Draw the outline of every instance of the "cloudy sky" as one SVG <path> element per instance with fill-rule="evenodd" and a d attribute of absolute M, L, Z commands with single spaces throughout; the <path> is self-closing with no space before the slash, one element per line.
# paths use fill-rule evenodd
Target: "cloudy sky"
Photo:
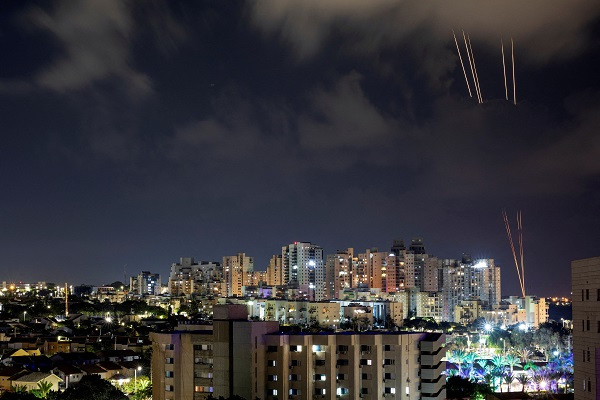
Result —
<path fill-rule="evenodd" d="M 600 3 L 594 0 L 574 2 L 545 0 L 493 2 L 489 1 L 312 0 L 212 1 L 153 1 L 92 0 L 86 1 L 4 2 L 0 11 L 0 134 L 0 280 L 106 283 L 146 268 L 166 275 L 170 263 L 185 255 L 212 261 L 242 250 L 255 258 L 256 267 L 261 270 L 282 245 L 299 239 L 323 245 L 326 254 L 345 247 L 387 249 L 395 238 L 423 237 L 429 254 L 456 259 L 464 252 L 495 259 L 503 268 L 503 294 L 517 294 L 518 284 L 501 214 L 504 207 L 514 223 L 516 211 L 523 211 L 527 291 L 536 295 L 570 293 L 570 260 L 600 255 L 600 19 Z M 484 104 L 469 96 L 451 30 L 470 34 Z M 500 40 L 509 43 L 512 36 L 515 44 L 517 106 L 505 100 Z"/>

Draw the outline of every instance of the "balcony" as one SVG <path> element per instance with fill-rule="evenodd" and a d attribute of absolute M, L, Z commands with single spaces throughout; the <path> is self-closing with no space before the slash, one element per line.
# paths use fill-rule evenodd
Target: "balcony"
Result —
<path fill-rule="evenodd" d="M 195 377 L 194 380 L 194 384 L 197 386 L 212 386 L 212 378 Z"/>
<path fill-rule="evenodd" d="M 420 342 L 420 351 L 425 352 L 432 353 L 436 351 L 445 344 L 446 339 L 444 334 L 438 334 L 431 334 Z"/>
<path fill-rule="evenodd" d="M 433 354 L 421 354 L 420 356 L 420 360 L 421 366 L 437 366 L 440 362 L 446 353 L 444 349 L 445 348 L 440 348 L 438 352 Z"/>
<path fill-rule="evenodd" d="M 421 393 L 424 394 L 438 393 L 444 386 L 445 384 L 445 380 L 443 376 L 439 381 L 435 382 L 421 382 Z"/>
<path fill-rule="evenodd" d="M 446 397 L 446 391 L 444 386 L 443 388 L 439 390 L 440 391 L 432 394 L 430 393 L 425 393 L 421 392 L 421 400 L 444 400 Z"/>
<path fill-rule="evenodd" d="M 444 362 L 440 362 L 438 366 L 434 368 L 421 368 L 421 378 L 425 380 L 434 380 L 438 379 L 446 368 L 446 363 Z"/>

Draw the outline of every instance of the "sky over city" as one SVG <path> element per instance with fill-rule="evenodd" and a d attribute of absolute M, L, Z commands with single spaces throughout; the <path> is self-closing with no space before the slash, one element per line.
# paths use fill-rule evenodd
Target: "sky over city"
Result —
<path fill-rule="evenodd" d="M 325 255 L 352 246 L 358 252 L 374 247 L 387 251 L 394 239 L 423 238 L 428 253 L 443 258 L 460 258 L 463 252 L 478 258 L 493 258 L 502 268 L 502 294 L 518 294 L 519 285 L 502 218 L 504 208 L 516 229 L 516 212 L 522 210 L 526 290 L 533 295 L 569 294 L 571 260 L 600 255 L 600 7 L 599 1 L 406 1 L 376 0 L 148 1 L 88 0 L 39 2 L 6 1 L 0 9 L 0 186 L 0 271 L 3 281 L 38 281 L 103 284 L 149 269 L 166 277 L 170 264 L 184 255 L 210 261 L 242 251 L 255 258 L 255 269 L 265 269 L 270 256 L 292 241 L 309 241 L 323 246 Z M 461 40 L 463 30 L 470 36 L 484 103 L 469 95 L 451 31 Z M 513 37 L 517 104 L 505 98 L 500 40 L 508 44 Z"/>

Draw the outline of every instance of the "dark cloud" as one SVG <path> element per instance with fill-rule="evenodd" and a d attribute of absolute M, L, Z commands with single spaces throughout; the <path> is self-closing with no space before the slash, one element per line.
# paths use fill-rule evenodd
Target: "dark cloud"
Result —
<path fill-rule="evenodd" d="M 2 182 L 10 196 L 0 197 L 2 267 L 26 271 L 33 280 L 50 270 L 44 279 L 71 277 L 69 266 L 81 267 L 81 281 L 121 276 L 123 264 L 165 271 L 171 261 L 186 254 L 213 260 L 241 249 L 256 257 L 259 268 L 288 240 L 309 240 L 322 244 L 327 252 L 350 246 L 387 248 L 391 239 L 423 235 L 431 252 L 442 257 L 457 257 L 464 251 L 496 259 L 504 268 L 505 295 L 517 289 L 499 210 L 523 209 L 526 221 L 527 261 L 533 274 L 545 268 L 556 270 L 562 281 L 553 283 L 549 276 L 531 281 L 531 288 L 542 293 L 566 289 L 568 260 L 590 255 L 598 232 L 599 127 L 596 40 L 597 3 L 523 3 L 356 1 L 266 1 L 246 3 L 128 2 L 57 2 L 35 8 L 23 5 L 0 23 L 0 50 L 12 55 L 0 75 L 2 130 Z M 468 96 L 450 32 L 461 27 L 471 33 L 486 103 L 480 105 Z M 516 38 L 518 104 L 506 103 L 498 54 L 499 35 Z"/>
<path fill-rule="evenodd" d="M 63 2 L 56 4 L 51 11 L 46 11 L 41 8 L 36 8 L 29 11 L 27 21 L 55 36 L 63 49 L 64 54 L 37 75 L 35 81 L 42 87 L 60 92 L 84 89 L 97 82 L 108 77 L 115 76 L 119 78 L 129 87 L 132 94 L 143 95 L 151 91 L 150 79 L 132 67 L 130 60 L 130 46 L 134 23 L 126 3 L 118 1 L 82 1 L 80 2 Z"/>
<path fill-rule="evenodd" d="M 274 33 L 292 45 L 299 58 L 310 57 L 320 50 L 334 31 L 343 31 L 353 43 L 353 48 L 370 53 L 377 52 L 383 47 L 397 42 L 414 40 L 415 33 L 428 35 L 440 45 L 451 40 L 450 31 L 464 29 L 475 38 L 495 47 L 499 45 L 500 34 L 515 37 L 522 51 L 520 55 L 531 62 L 543 63 L 552 59 L 572 56 L 581 52 L 589 41 L 589 26 L 597 17 L 600 12 L 600 6 L 594 1 L 583 1 L 576 4 L 568 4 L 561 1 L 532 1 L 525 3 L 515 0 L 494 3 L 471 0 L 448 2 L 437 1 L 419 2 L 384 0 L 365 2 L 358 0 L 305 1 L 301 0 L 271 0 L 252 2 L 253 20 L 257 27 L 268 33 Z"/>

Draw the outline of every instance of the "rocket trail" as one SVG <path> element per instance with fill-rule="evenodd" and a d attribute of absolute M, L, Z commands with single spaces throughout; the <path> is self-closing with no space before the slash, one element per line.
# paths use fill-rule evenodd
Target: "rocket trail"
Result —
<path fill-rule="evenodd" d="M 468 90 L 470 97 L 472 97 L 472 94 L 469 82 L 467 76 L 463 61 L 461 55 L 459 47 L 455 33 L 452 31 L 458 54 L 462 69 L 465 79 Z"/>
<path fill-rule="evenodd" d="M 466 36 L 464 31 L 462 31 L 466 49 L 471 71 L 472 76 L 475 89 L 476 92 L 478 97 L 478 102 L 479 100 L 479 98 L 477 86 L 475 80 L 475 76 L 473 68 L 473 66 L 469 49 L 467 42 Z"/>
<path fill-rule="evenodd" d="M 517 216 L 518 226 L 519 240 L 520 254 L 521 270 L 523 293 L 525 296 L 525 285 L 524 280 L 525 276 L 524 271 L 524 249 L 523 245 L 522 228 L 522 213 L 520 210 Z"/>
<path fill-rule="evenodd" d="M 502 58 L 503 72 L 504 76 L 505 96 L 507 101 L 508 101 L 508 97 L 507 80 L 506 72 L 505 57 L 503 42 L 502 37 L 501 40 Z"/>
<path fill-rule="evenodd" d="M 503 210 L 503 217 L 505 224 L 507 235 L 512 252 L 513 257 L 516 269 L 517 269 L 518 277 L 523 297 L 525 296 L 525 292 L 523 278 L 522 278 L 519 266 L 517 259 L 516 252 L 514 247 L 514 243 L 512 238 L 509 220 L 505 210 Z"/>
<path fill-rule="evenodd" d="M 511 51 L 512 65 L 512 69 L 513 89 L 513 100 L 515 106 L 516 104 L 516 87 L 515 74 L 514 55 L 514 46 L 512 36 L 511 39 Z"/>
<path fill-rule="evenodd" d="M 467 37 L 471 54 L 472 61 L 473 63 L 473 67 L 475 75 L 476 83 L 478 91 L 479 97 L 479 103 L 483 103 L 482 95 L 479 83 L 478 76 L 476 68 L 474 54 L 472 48 L 470 39 L 470 35 L 467 35 Z"/>

